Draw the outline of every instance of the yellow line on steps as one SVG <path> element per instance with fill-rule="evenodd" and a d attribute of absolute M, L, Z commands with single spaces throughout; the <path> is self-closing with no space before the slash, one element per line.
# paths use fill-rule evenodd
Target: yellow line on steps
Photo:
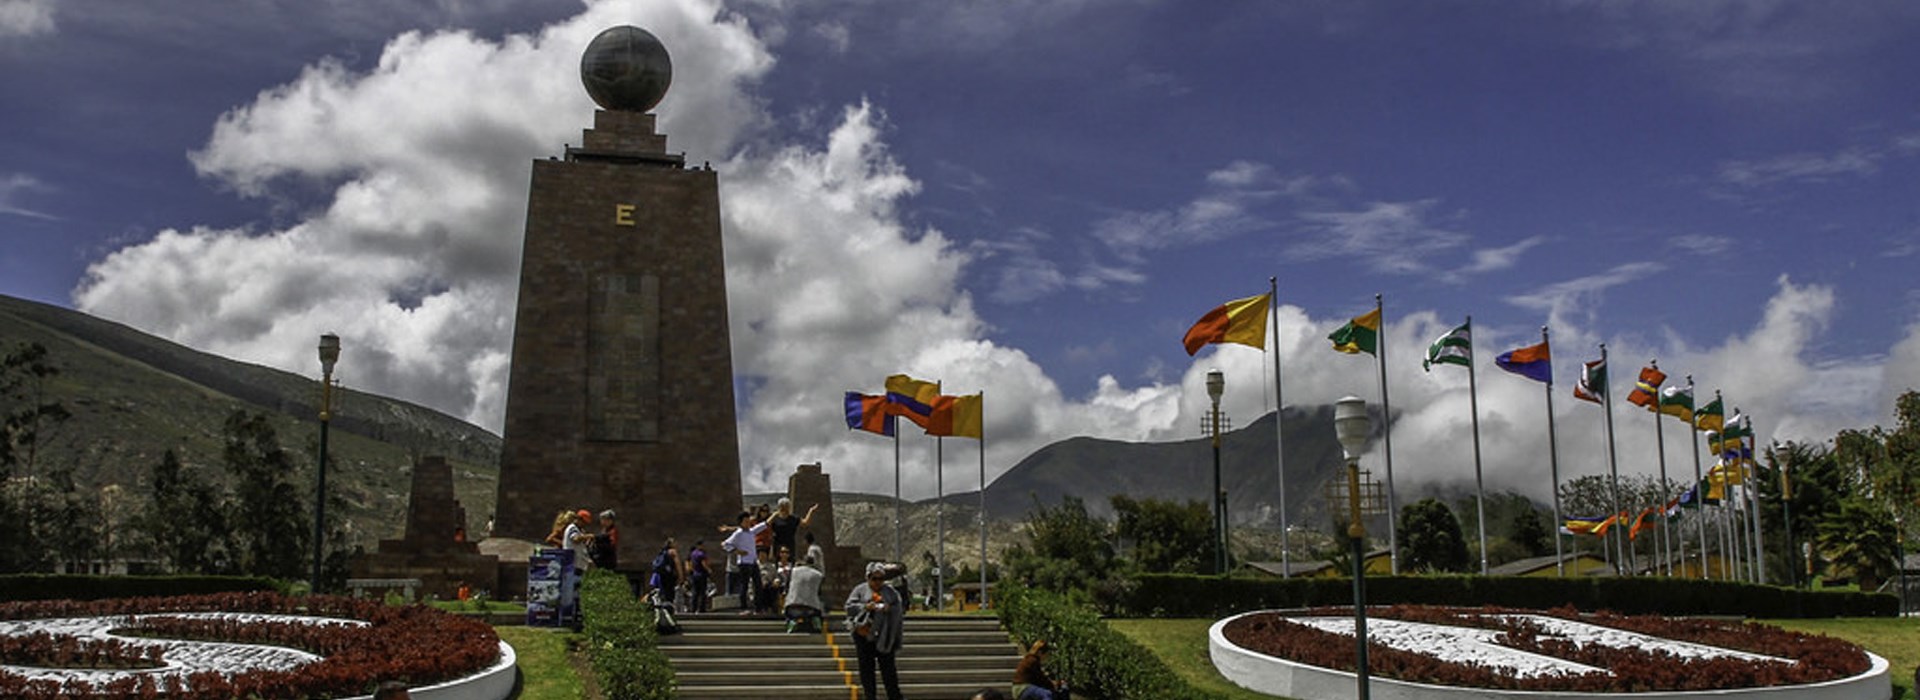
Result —
<path fill-rule="evenodd" d="M 849 700 L 860 700 L 861 689 L 855 678 L 855 672 L 848 670 L 848 660 L 842 655 L 841 650 L 835 641 L 835 637 L 829 625 L 823 624 L 821 633 L 831 651 L 838 668 L 849 691 Z"/>

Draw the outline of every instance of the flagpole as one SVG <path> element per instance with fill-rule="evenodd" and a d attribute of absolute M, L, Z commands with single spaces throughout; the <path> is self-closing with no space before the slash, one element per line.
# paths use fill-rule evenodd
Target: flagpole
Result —
<path fill-rule="evenodd" d="M 944 437 L 936 435 L 936 463 L 937 467 L 936 486 L 937 495 L 936 508 L 936 529 L 937 533 L 935 590 L 938 609 L 944 610 L 945 600 L 945 585 L 944 514 L 944 464 L 943 447 Z"/>
<path fill-rule="evenodd" d="M 987 563 L 988 545 L 987 502 L 986 498 L 987 484 L 985 472 L 985 448 L 984 389 L 979 393 L 981 413 L 981 434 L 979 438 L 979 466 L 980 488 L 979 494 L 980 506 L 980 559 L 979 566 L 981 589 L 981 609 L 988 609 L 988 590 Z"/>
<path fill-rule="evenodd" d="M 1663 401 L 1662 388 L 1656 388 L 1653 393 L 1653 418 L 1656 429 L 1656 450 L 1659 474 L 1658 496 L 1663 504 L 1668 487 L 1668 480 L 1664 448 L 1663 426 L 1659 419 L 1662 415 Z M 1650 568 L 1650 572 L 1658 572 L 1665 568 L 1665 574 L 1671 576 L 1671 539 L 1667 528 L 1661 527 L 1660 537 L 1656 542 L 1656 550 L 1660 555 L 1660 564 Z M 1657 359 L 1650 359 L 1649 366 L 1658 371 Z"/>
<path fill-rule="evenodd" d="M 1608 457 L 1610 467 L 1612 492 L 1612 515 L 1620 513 L 1621 505 L 1611 397 L 1612 376 L 1608 377 L 1608 385 L 1603 391 L 1605 424 L 1607 437 Z M 1625 571 L 1627 575 L 1632 576 L 1630 550 L 1624 549 L 1621 538 L 1615 537 L 1615 548 L 1621 552 L 1616 561 L 1617 570 Z M 1605 342 L 1600 344 L 1602 366 L 1606 368 L 1608 355 Z"/>
<path fill-rule="evenodd" d="M 1376 310 L 1382 320 L 1376 344 L 1382 402 L 1383 448 L 1385 459 L 1388 536 L 1391 573 L 1396 576 L 1401 572 L 1397 542 L 1397 504 L 1395 492 L 1391 440 L 1392 415 L 1388 393 L 1385 341 L 1388 327 L 1384 317 L 1383 295 L 1376 292 Z"/>
<path fill-rule="evenodd" d="M 936 566 L 934 580 L 935 610 L 944 610 L 945 596 L 945 583 L 944 576 L 945 564 L 944 539 L 944 471 L 943 436 L 936 436 Z M 936 390 L 943 393 L 940 382 L 936 382 Z"/>
<path fill-rule="evenodd" d="M 894 529 L 893 548 L 891 560 L 895 562 L 901 562 L 902 541 L 901 472 L 899 431 L 897 428 L 894 433 L 895 489 Z"/>
<path fill-rule="evenodd" d="M 1477 384 L 1475 364 L 1475 354 L 1472 345 L 1471 315 L 1465 317 L 1465 323 L 1468 333 L 1468 365 L 1474 450 L 1480 569 L 1480 573 L 1484 576 L 1489 574 L 1484 496 L 1484 486 L 1477 402 Z"/>
<path fill-rule="evenodd" d="M 1696 494 L 1695 501 L 1696 509 L 1701 506 L 1699 500 L 1700 496 L 1699 491 L 1702 474 L 1699 447 L 1699 413 L 1696 409 L 1694 424 L 1689 432 L 1691 437 L 1695 479 L 1694 489 Z M 1706 555 L 1707 540 L 1704 519 L 1697 521 L 1700 546 L 1701 578 L 1705 579 L 1707 562 Z M 1687 376 L 1689 396 L 1694 396 L 1695 385 L 1692 374 Z M 1716 391 L 1716 401 L 1718 396 Z"/>
<path fill-rule="evenodd" d="M 1757 439 L 1751 427 L 1751 419 L 1742 414 L 1742 420 L 1748 424 L 1744 428 L 1742 437 L 1741 466 L 1744 472 L 1743 477 L 1753 528 L 1753 542 L 1755 583 L 1766 585 L 1766 574 L 1764 566 L 1764 531 L 1759 510 L 1759 495 L 1757 491 L 1757 469 L 1749 469 L 1749 466 L 1756 466 L 1750 456 L 1753 450 L 1747 447 L 1746 441 L 1751 440 L 1757 443 Z"/>
<path fill-rule="evenodd" d="M 1565 561 L 1562 545 L 1561 524 L 1563 523 L 1560 496 L 1558 491 L 1559 481 L 1557 438 L 1553 406 L 1553 384 L 1550 363 L 1548 377 L 1545 388 L 1550 448 L 1550 465 L 1552 482 L 1553 512 L 1554 523 L 1553 532 L 1556 557 L 1557 572 L 1560 577 L 1565 577 Z M 1549 358 L 1551 355 L 1549 332 L 1548 326 L 1542 325 L 1541 330 L 1542 343 L 1548 347 Z"/>
<path fill-rule="evenodd" d="M 1277 296 L 1277 277 L 1270 276 L 1270 294 L 1268 302 L 1272 332 L 1271 351 L 1273 355 L 1275 403 L 1276 457 L 1279 496 L 1279 522 L 1281 533 L 1281 551 L 1283 579 L 1291 576 L 1289 551 L 1290 537 L 1288 525 L 1287 499 L 1284 450 L 1284 401 L 1282 391 L 1279 322 Z"/>

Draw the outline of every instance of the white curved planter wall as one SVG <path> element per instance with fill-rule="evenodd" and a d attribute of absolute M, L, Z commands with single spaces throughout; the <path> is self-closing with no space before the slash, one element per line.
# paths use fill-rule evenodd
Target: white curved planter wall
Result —
<path fill-rule="evenodd" d="M 436 685 L 409 690 L 409 697 L 413 700 L 504 700 L 511 694 L 515 684 L 517 659 L 514 649 L 503 640 L 500 645 L 500 659 L 495 665 L 472 676 Z M 357 696 L 345 700 L 372 700 L 372 696 Z"/>
<path fill-rule="evenodd" d="M 1374 677 L 1370 679 L 1370 696 L 1375 700 L 1888 700 L 1892 693 L 1888 661 L 1870 652 L 1871 668 L 1859 676 L 1816 684 L 1722 690 L 1634 693 L 1597 693 L 1496 690 L 1420 684 Z M 1234 619 L 1255 613 L 1245 613 L 1216 622 L 1209 630 L 1210 655 L 1217 670 L 1231 682 L 1254 691 L 1282 697 L 1321 700 L 1347 700 L 1356 698 L 1356 675 L 1277 658 L 1235 646 L 1224 638 L 1223 627 Z"/>

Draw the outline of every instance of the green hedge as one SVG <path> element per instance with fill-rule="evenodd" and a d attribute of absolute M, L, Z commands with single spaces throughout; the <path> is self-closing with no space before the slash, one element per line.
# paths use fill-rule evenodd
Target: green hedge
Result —
<path fill-rule="evenodd" d="M 143 597 L 162 597 L 239 592 L 269 591 L 286 593 L 284 585 L 272 579 L 259 577 L 181 575 L 173 576 L 119 576 L 44 574 L 0 574 L 0 600 L 14 601 L 29 600 L 94 600 Z"/>
<path fill-rule="evenodd" d="M 1624 578 L 1558 578 L 1455 576 L 1370 576 L 1367 580 L 1368 605 L 1417 604 L 1461 606 L 1497 605 L 1506 607 L 1547 609 L 1567 605 L 1583 610 L 1610 610 L 1624 614 L 1723 615 L 1777 618 L 1876 617 L 1896 615 L 1899 599 L 1889 594 L 1804 590 L 1724 581 L 1646 577 Z M 1159 617 L 1221 617 L 1250 610 L 1352 605 L 1352 584 L 1349 578 L 1254 579 L 1172 574 L 1141 574 L 1114 611 L 1121 615 Z"/>
<path fill-rule="evenodd" d="M 587 574 L 580 592 L 584 632 L 591 666 L 602 695 L 612 700 L 672 700 L 676 693 L 676 682 L 668 658 L 660 652 L 651 609 L 633 595 L 626 579 L 617 573 L 596 569 Z"/>
<path fill-rule="evenodd" d="M 1084 696 L 1116 700 L 1151 698 L 1158 700 L 1204 700 L 1214 697 L 1189 685 L 1146 648 L 1107 626 L 1093 609 L 1072 603 L 1058 594 L 1009 585 L 995 591 L 994 604 L 1002 622 L 1023 648 L 1042 638 L 1055 648 L 1049 663 L 1049 671 L 1072 686 L 1076 697 Z"/>

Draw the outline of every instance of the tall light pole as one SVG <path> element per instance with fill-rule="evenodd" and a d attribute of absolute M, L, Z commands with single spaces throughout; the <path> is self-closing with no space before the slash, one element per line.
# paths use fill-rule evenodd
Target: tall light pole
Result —
<path fill-rule="evenodd" d="M 1213 506 L 1215 525 L 1214 535 L 1216 544 L 1215 573 L 1224 576 L 1227 572 L 1227 538 L 1221 472 L 1221 425 L 1220 400 L 1224 392 L 1224 374 L 1220 369 L 1213 369 L 1206 376 L 1206 388 L 1211 401 L 1211 409 L 1209 415 L 1213 463 Z"/>
<path fill-rule="evenodd" d="M 1362 519 L 1361 488 L 1358 461 L 1371 431 L 1371 422 L 1363 399 L 1349 395 L 1336 403 L 1335 416 L 1336 435 L 1343 448 L 1347 465 L 1348 516 L 1348 534 L 1352 543 L 1354 611 L 1355 615 L 1357 699 L 1364 700 L 1370 699 L 1366 623 L 1364 574 L 1365 560 L 1365 527 Z"/>
<path fill-rule="evenodd" d="M 323 371 L 321 403 L 319 412 L 320 430 L 319 434 L 316 497 L 313 546 L 313 566 L 309 592 L 317 594 L 320 590 L 324 556 L 324 534 L 328 440 L 331 414 L 331 376 L 340 353 L 340 342 L 337 335 L 328 332 L 320 337 L 318 352 Z"/>

